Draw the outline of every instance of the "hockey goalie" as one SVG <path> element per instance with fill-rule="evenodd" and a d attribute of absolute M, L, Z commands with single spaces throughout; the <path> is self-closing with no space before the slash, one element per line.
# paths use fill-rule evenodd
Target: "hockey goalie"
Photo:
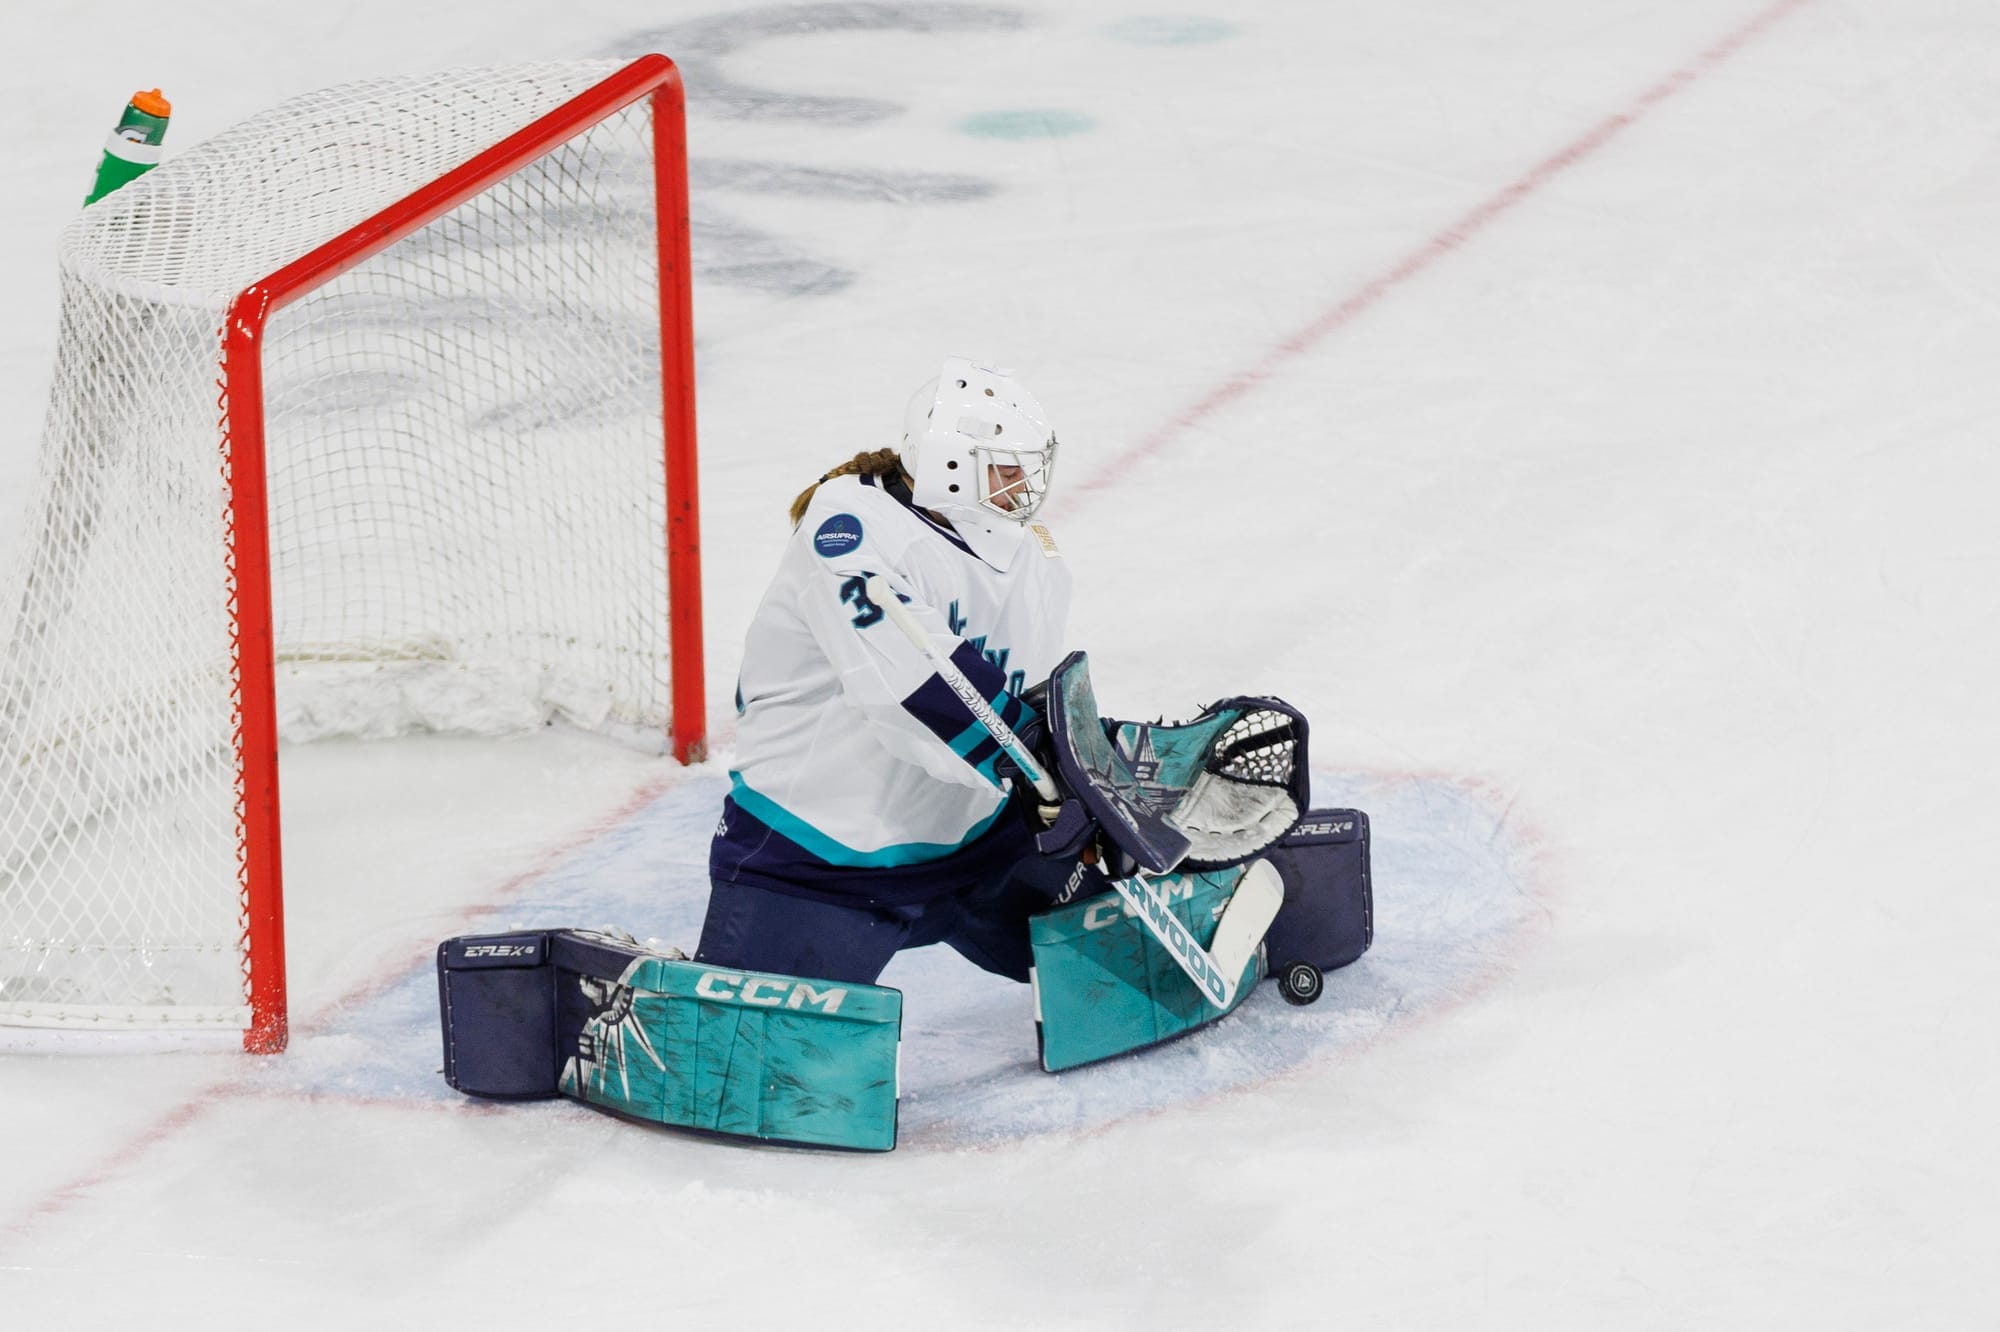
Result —
<path fill-rule="evenodd" d="M 446 941 L 438 954 L 448 1080 L 472 1095 L 570 1096 L 637 1118 L 774 1141 L 880 1150 L 894 1146 L 901 994 L 875 983 L 896 951 L 943 942 L 978 967 L 1034 986 L 1042 1067 L 1053 1072 L 1136 1050 L 1207 1025 L 1236 1008 L 1275 962 L 1288 998 L 1309 1003 L 1325 969 L 1353 960 L 1369 943 L 1366 820 L 1353 810 L 1307 814 L 1306 719 L 1276 698 L 1228 698 L 1182 724 L 1120 722 L 1100 716 L 1084 653 L 1061 655 L 1071 588 L 1058 546 L 1037 515 L 1053 473 L 1057 442 L 1038 403 L 1009 375 L 956 357 L 911 401 L 900 449 L 859 454 L 824 475 L 792 504 L 793 536 L 749 630 L 739 684 L 738 756 L 710 853 L 711 894 L 695 958 L 651 952 L 614 937 L 562 930 Z"/>

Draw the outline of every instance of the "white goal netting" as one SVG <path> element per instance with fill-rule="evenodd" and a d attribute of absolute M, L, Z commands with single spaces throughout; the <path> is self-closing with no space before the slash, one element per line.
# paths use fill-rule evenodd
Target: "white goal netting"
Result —
<path fill-rule="evenodd" d="M 0 594 L 0 1022 L 98 1027 L 245 1024 L 245 788 L 265 780 L 259 755 L 242 753 L 241 610 L 260 582 L 246 567 L 228 485 L 236 423 L 220 361 L 225 316 L 238 293 L 378 214 L 619 69 L 607 62 L 477 71 L 355 84 L 294 100 L 176 158 L 81 214 L 62 236 L 60 325 L 53 390 L 19 568 Z M 659 270 L 650 106 L 640 99 L 270 317 L 262 354 L 277 715 L 285 738 L 514 729 L 555 719 L 660 744 L 670 724 Z"/>

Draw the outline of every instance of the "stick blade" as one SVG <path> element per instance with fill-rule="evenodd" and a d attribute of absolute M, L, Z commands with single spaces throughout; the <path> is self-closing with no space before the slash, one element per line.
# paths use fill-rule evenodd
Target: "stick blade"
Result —
<path fill-rule="evenodd" d="M 1267 861 L 1257 860 L 1247 868 L 1218 923 L 1208 950 L 1218 970 L 1234 985 L 1278 914 L 1284 899 L 1283 879 L 1277 869 Z"/>

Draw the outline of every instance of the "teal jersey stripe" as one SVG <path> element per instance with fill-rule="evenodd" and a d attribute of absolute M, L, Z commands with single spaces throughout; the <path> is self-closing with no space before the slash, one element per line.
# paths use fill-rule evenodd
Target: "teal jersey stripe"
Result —
<path fill-rule="evenodd" d="M 973 766 L 974 770 L 998 789 L 1001 785 L 1001 779 L 996 770 L 997 764 L 1003 753 L 984 726 L 976 721 L 949 744 L 953 752 Z M 971 753 L 982 745 L 992 750 L 984 760 L 975 764 L 971 760 Z"/>
<path fill-rule="evenodd" d="M 985 744 L 998 745 L 985 725 L 976 720 L 948 743 L 953 752 L 970 763 L 973 751 Z M 1018 728 L 1030 711 L 1027 707 L 1003 689 L 988 702 L 996 714 L 1012 729 Z M 997 748 L 982 761 L 972 765 L 977 772 L 997 789 L 1001 787 L 1002 780 L 997 771 L 997 764 L 1004 751 Z"/>
<path fill-rule="evenodd" d="M 916 864 L 941 859 L 976 841 L 992 828 L 1008 807 L 1004 801 L 955 843 L 918 842 L 895 844 L 867 852 L 848 847 L 746 785 L 737 771 L 730 771 L 731 797 L 740 808 L 829 865 L 856 868 L 882 868 Z"/>
<path fill-rule="evenodd" d="M 967 758 L 976 747 L 990 739 L 990 734 L 982 724 L 976 720 L 949 743 L 952 751 L 961 758 Z"/>

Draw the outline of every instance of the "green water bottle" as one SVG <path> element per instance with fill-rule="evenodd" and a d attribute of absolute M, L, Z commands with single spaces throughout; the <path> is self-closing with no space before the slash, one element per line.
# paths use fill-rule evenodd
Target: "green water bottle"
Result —
<path fill-rule="evenodd" d="M 135 92 L 106 143 L 92 190 L 86 199 L 86 205 L 97 202 L 159 163 L 171 106 L 159 89 Z"/>

